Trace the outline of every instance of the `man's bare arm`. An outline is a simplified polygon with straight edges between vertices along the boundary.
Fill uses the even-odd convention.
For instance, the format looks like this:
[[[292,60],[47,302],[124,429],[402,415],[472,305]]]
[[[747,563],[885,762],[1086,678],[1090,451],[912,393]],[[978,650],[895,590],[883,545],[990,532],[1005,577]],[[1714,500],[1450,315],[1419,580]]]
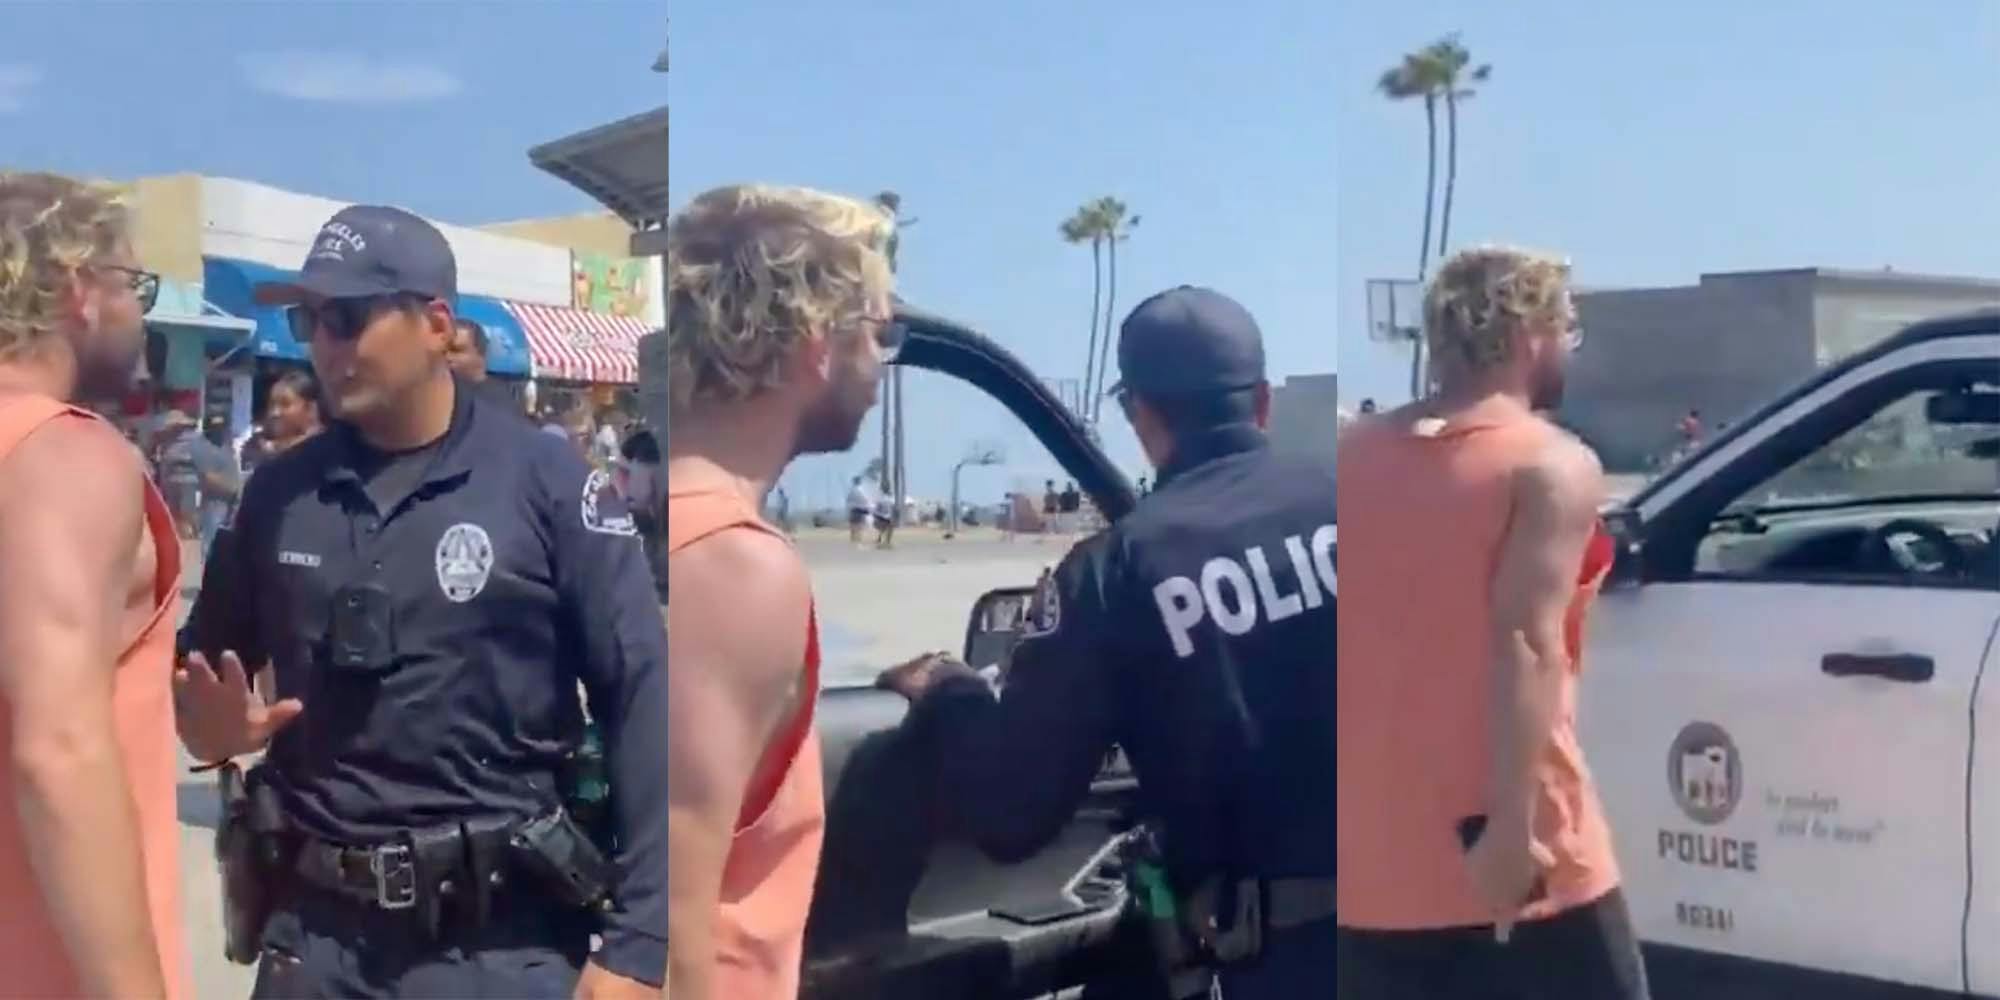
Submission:
[[[670,556],[669,687],[669,993],[677,1000],[714,1000],[714,919],[718,908],[723,869],[747,787],[776,730],[798,698],[817,694],[800,690],[811,592],[801,563],[786,543],[758,532],[731,529]]]
[[[1602,471],[1594,455],[1581,444],[1565,438],[1515,474],[1512,490],[1512,515],[1492,584],[1492,656],[1494,664],[1489,714],[1491,829],[1503,836],[1527,838],[1533,819],[1535,768],[1552,730],[1562,678],[1571,667],[1563,623],[1575,594],[1582,561],[1596,524],[1603,492]]]
[[[120,755],[113,713],[113,680],[144,523],[142,476],[128,444],[107,426],[65,417],[37,431],[15,449],[0,480],[0,692],[9,704],[12,726],[6,756],[32,872],[85,993],[92,996],[162,996],[165,989],[146,898],[137,815]]]

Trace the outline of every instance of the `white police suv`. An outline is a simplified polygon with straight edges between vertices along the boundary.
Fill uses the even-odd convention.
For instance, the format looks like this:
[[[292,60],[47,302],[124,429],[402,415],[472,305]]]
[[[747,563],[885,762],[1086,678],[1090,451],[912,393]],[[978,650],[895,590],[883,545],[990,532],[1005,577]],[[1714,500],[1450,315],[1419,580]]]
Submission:
[[[1616,835],[1627,892],[1658,996],[1690,998],[2000,996],[2000,678],[1984,684],[2000,653],[2000,311],[1923,323],[1824,371],[1710,443],[1609,515],[1622,551],[1590,624],[1580,711],[1585,748]]]

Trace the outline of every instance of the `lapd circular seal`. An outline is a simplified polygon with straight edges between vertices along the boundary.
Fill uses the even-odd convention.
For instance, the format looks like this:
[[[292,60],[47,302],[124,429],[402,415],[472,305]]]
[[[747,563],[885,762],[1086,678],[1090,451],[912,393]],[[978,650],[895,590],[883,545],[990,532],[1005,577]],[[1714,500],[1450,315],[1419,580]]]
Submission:
[[[613,476],[602,470],[593,470],[585,480],[579,505],[580,518],[584,529],[597,533],[631,537],[637,535],[636,521],[629,511],[621,509],[623,502],[618,493]]]
[[[449,601],[456,603],[467,603],[482,592],[489,579],[494,560],[494,551],[490,537],[483,527],[469,522],[461,522],[446,529],[440,538],[435,551],[435,568],[440,589]]]
[[[1742,757],[1729,735],[1719,725],[1697,720],[1682,727],[1670,746],[1667,765],[1670,790],[1677,805],[1692,821],[1709,826],[1720,824],[1732,814],[1743,794]]]

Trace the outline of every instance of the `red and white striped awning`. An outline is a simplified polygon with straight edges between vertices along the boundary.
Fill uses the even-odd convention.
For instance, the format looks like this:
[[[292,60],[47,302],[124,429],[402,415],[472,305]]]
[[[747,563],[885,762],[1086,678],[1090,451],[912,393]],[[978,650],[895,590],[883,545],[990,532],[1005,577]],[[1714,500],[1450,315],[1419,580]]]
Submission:
[[[505,308],[519,323],[527,339],[535,377],[592,383],[635,384],[638,380],[637,342],[651,330],[643,320],[568,308],[504,301]]]

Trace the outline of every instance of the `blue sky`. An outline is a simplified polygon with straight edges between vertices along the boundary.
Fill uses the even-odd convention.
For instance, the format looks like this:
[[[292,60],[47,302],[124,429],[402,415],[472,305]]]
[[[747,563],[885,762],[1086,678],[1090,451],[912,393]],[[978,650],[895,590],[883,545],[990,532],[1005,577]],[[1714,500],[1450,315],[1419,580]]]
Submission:
[[[597,209],[585,195],[531,167],[525,154],[529,146],[663,104],[666,78],[648,70],[667,38],[665,0],[594,0],[588,3],[193,2],[50,2],[5,4],[0,31],[0,163],[119,178],[184,171],[232,176],[334,198],[392,202],[449,222],[471,224]]]
[[[741,4],[678,4],[672,26],[673,186],[681,202],[710,186],[750,180],[802,184],[864,196],[895,188],[918,223],[903,236],[900,279],[905,297],[969,322],[1002,340],[1045,376],[1081,377],[1088,334],[1092,279],[1089,250],[1063,245],[1056,227],[1078,204],[1096,195],[1117,195],[1144,220],[1119,257],[1119,317],[1147,294],[1180,283],[1208,284],[1242,301],[1261,322],[1273,376],[1330,371],[1336,363],[1332,304],[1334,136],[1327,103],[1334,4],[1325,0],[1250,0],[1230,8],[1188,0],[1036,1],[984,5],[888,0],[761,0]],[[1006,468],[966,472],[967,499],[993,500],[1009,482],[1057,474],[1044,453],[994,404],[939,376],[905,376],[911,492],[939,499],[949,494],[950,468],[972,441],[993,440],[1006,446]],[[795,505],[838,501],[846,480],[880,449],[872,420],[853,453],[798,462],[787,481]],[[1143,472],[1136,444],[1113,406],[1105,415],[1106,444],[1131,475]]]
[[[1534,5],[1373,0],[1338,3],[1330,52],[1338,71],[1331,120],[1339,136],[1337,232],[1341,395],[1401,399],[1407,389],[1407,354],[1367,342],[1366,280],[1413,277],[1423,204],[1424,129],[1421,105],[1389,105],[1370,92],[1375,78],[1403,52],[1457,30],[1477,60],[1494,64],[1493,79],[1463,114],[1453,243],[1518,242],[1568,253],[1584,285],[1688,284],[1705,271],[1813,266],[1873,268],[2000,278],[2000,27],[2000,5],[1987,0],[1924,0],[1919,4],[1853,0],[1682,0],[1672,5],[1549,0]]]

